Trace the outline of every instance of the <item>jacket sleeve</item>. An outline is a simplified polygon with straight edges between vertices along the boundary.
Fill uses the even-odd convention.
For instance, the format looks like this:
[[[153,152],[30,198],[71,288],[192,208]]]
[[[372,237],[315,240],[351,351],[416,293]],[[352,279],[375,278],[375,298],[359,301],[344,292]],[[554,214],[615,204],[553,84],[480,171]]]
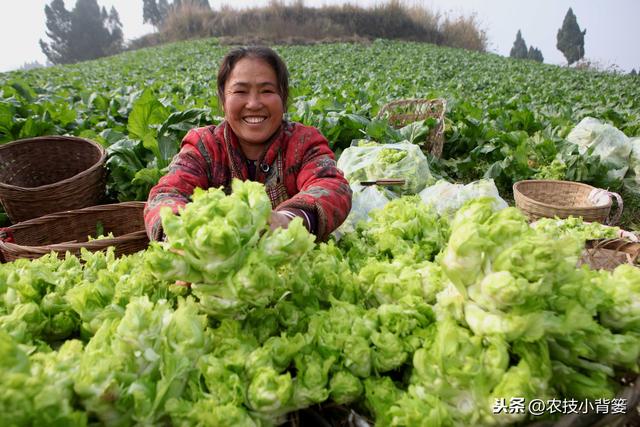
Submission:
[[[208,188],[209,184],[208,172],[210,166],[207,161],[208,156],[202,140],[197,130],[191,130],[183,139],[180,151],[173,159],[169,167],[169,172],[160,179],[157,185],[152,188],[144,211],[145,228],[150,240],[160,240],[163,235],[161,220],[159,214],[161,209],[166,206],[170,207],[175,213],[189,201],[195,187]]]
[[[343,223],[351,209],[352,197],[352,192],[348,182],[341,171],[337,167],[334,154],[329,147],[328,142],[316,129],[312,128],[300,137],[302,157],[299,171],[296,177],[296,183],[299,190],[298,194],[280,204],[276,209],[296,208],[315,213],[317,221],[316,228],[316,234],[319,241],[325,241],[332,232]]]

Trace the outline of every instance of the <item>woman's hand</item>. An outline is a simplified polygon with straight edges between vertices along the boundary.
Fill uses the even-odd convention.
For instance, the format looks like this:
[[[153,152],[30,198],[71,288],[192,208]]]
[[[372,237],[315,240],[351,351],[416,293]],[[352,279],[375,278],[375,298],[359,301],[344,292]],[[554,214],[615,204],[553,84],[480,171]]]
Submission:
[[[272,211],[271,215],[268,222],[272,231],[280,227],[284,229],[288,228],[288,224],[292,221],[292,217],[276,211]]]

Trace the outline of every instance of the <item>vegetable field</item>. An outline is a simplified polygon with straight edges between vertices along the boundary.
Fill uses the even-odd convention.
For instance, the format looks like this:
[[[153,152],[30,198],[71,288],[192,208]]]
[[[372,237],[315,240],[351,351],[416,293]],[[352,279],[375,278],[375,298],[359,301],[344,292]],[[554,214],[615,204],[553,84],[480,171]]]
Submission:
[[[375,116],[382,105],[394,99],[443,97],[447,100],[444,161],[434,163],[435,169],[447,179],[465,182],[486,176],[495,179],[499,187],[508,192],[513,181],[532,177],[563,178],[591,183],[616,190],[621,184],[607,181],[605,168],[593,157],[578,154],[576,147],[564,143],[564,138],[583,117],[590,116],[610,123],[630,137],[640,135],[640,81],[634,77],[577,70],[422,44],[377,41],[367,45],[338,44],[307,47],[283,47],[278,49],[288,64],[291,75],[290,119],[319,127],[338,154],[355,139],[364,138],[385,142],[408,139],[419,141],[433,124],[428,122],[400,135]],[[180,139],[191,126],[222,120],[216,94],[215,76],[218,64],[227,49],[216,45],[214,41],[198,41],[127,53],[111,58],[75,65],[0,75],[0,142],[47,134],[71,134],[99,140],[109,149],[110,191],[112,199],[141,201],[178,149]]]
[[[548,410],[568,402],[606,406],[608,411],[633,411],[632,402],[616,399],[625,378],[640,373],[640,269],[625,264],[609,272],[576,266],[587,239],[613,237],[618,230],[574,221],[542,221],[534,228],[516,208],[497,209],[492,198],[473,199],[455,211],[439,211],[412,195],[396,198],[344,233],[338,241],[317,244],[298,219],[287,229],[269,230],[270,202],[260,184],[237,181],[230,196],[217,189],[197,192],[180,216],[162,215],[167,241],[118,259],[112,251],[0,264],[0,412],[6,425],[97,425],[236,426],[309,425],[321,418],[330,425],[345,425],[348,419],[384,426],[526,425],[539,420],[555,421],[568,410]],[[568,69],[419,44],[376,41],[368,45],[343,44],[279,48],[291,71],[290,119],[319,127],[339,155],[358,139],[358,145],[378,152],[390,164],[412,159],[366,141],[420,143],[434,124],[430,119],[398,130],[375,118],[382,105],[396,98],[446,98],[445,141],[443,159],[428,157],[430,174],[463,184],[484,177],[493,178],[507,200],[512,182],[538,176],[577,180],[624,191],[621,182],[611,180],[607,166],[589,151],[582,153],[565,138],[585,116],[610,123],[630,137],[640,135],[640,80],[631,77]],[[222,120],[215,92],[215,72],[226,49],[206,40],[149,49],[76,65],[0,75],[0,143],[44,134],[72,134],[100,141],[109,152],[109,197],[115,200],[142,200],[166,168],[188,128]],[[539,415],[511,406],[515,399],[543,401],[547,409]],[[175,285],[177,280],[194,283],[189,287]],[[418,182],[408,181],[408,194]]]

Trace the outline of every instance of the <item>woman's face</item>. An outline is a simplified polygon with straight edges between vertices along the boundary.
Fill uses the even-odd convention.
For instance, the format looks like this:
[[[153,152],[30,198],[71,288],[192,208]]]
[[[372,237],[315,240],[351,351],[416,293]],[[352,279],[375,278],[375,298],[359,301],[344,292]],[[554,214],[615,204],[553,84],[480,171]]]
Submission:
[[[272,67],[261,59],[246,57],[237,62],[231,72],[225,84],[224,92],[225,96],[224,105],[225,118],[238,138],[241,146],[248,155],[253,145],[257,148],[271,137],[281,125],[284,111],[282,99],[279,93],[277,77]]]

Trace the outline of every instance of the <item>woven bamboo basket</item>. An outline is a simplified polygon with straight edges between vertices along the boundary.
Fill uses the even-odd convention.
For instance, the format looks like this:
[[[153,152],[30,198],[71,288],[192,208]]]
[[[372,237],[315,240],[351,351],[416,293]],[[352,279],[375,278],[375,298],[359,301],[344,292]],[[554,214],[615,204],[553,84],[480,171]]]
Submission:
[[[106,153],[103,147],[95,142],[82,138],[67,136],[46,136],[15,141],[0,146],[0,200],[10,220],[14,223],[42,216],[50,213],[81,208],[98,204],[105,190],[105,169]]]
[[[613,270],[620,265],[627,264],[637,267],[640,259],[640,243],[621,238],[607,239],[588,241],[579,262],[580,265],[587,264],[593,269]]]
[[[398,128],[413,122],[430,118],[435,118],[438,122],[437,126],[431,130],[427,138],[425,149],[435,157],[441,157],[444,143],[444,116],[446,109],[446,100],[441,98],[434,99],[405,99],[393,101],[386,104],[381,108],[377,116],[380,119],[387,119],[392,126]]]
[[[605,204],[595,205],[588,200],[590,193],[597,188],[586,184],[569,181],[541,180],[527,180],[516,182],[513,186],[514,197],[516,206],[524,212],[532,221],[543,217],[554,218],[552,217],[565,218],[570,216],[582,217],[584,221],[611,224],[616,224],[620,217],[623,207],[622,199],[617,193],[607,192],[609,196]],[[611,196],[617,200],[617,210],[612,215],[612,205]]]
[[[35,259],[53,251],[62,257],[68,251],[77,256],[82,248],[92,251],[104,250],[110,246],[115,246],[117,256],[133,253],[146,248],[149,241],[144,228],[143,210],[145,206],[145,202],[125,202],[121,203],[94,206],[77,210],[59,212],[22,222],[0,230],[0,261],[9,262],[19,258]],[[88,241],[88,236],[96,237],[100,234],[106,235],[113,232],[114,238],[110,238]]]

